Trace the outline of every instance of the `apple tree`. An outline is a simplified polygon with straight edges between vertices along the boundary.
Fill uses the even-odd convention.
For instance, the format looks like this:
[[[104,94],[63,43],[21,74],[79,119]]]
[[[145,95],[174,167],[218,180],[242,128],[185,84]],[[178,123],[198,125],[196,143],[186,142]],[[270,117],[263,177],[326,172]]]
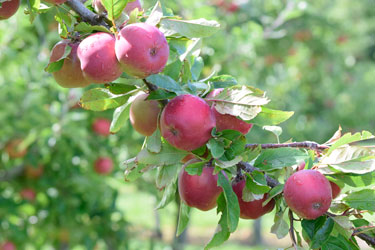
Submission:
[[[177,197],[181,199],[177,235],[183,232],[189,220],[189,212],[193,207],[204,211],[215,209],[220,216],[216,232],[204,248],[208,249],[218,246],[227,240],[237,228],[240,219],[255,219],[272,212],[274,216],[274,223],[270,231],[279,238],[290,237],[293,249],[301,249],[306,243],[312,249],[360,249],[357,239],[363,240],[370,246],[375,247],[374,222],[367,218],[375,212],[375,191],[373,183],[375,164],[375,140],[372,132],[343,133],[340,127],[332,137],[322,144],[311,141],[280,141],[281,128],[277,125],[288,120],[294,112],[269,108],[271,100],[263,90],[237,80],[236,76],[219,74],[214,71],[203,75],[204,61],[201,56],[203,38],[213,35],[221,28],[217,21],[201,18],[188,21],[174,14],[172,10],[158,2],[150,10],[144,10],[138,2],[116,1],[105,0],[83,3],[77,0],[69,0],[46,5],[37,1],[30,1],[26,12],[32,20],[38,15],[56,8],[56,19],[59,24],[59,34],[62,40],[55,45],[45,70],[53,75],[59,85],[70,88],[89,86],[80,98],[80,106],[88,112],[114,109],[109,129],[110,133],[118,133],[129,119],[135,130],[146,137],[139,152],[124,162],[125,170],[125,180],[137,182],[146,171],[156,170],[155,187],[164,193],[157,208],[162,209]],[[263,128],[276,136],[277,143],[262,144],[247,140],[245,136],[255,126]],[[95,169],[102,174],[112,169],[113,165],[106,159],[99,159],[95,164]],[[16,141],[7,148],[16,147],[15,153],[23,153],[22,142]],[[35,199],[30,190],[24,190],[21,196],[28,200]],[[297,39],[304,39],[308,34],[300,33]],[[9,157],[14,152],[8,150]]]

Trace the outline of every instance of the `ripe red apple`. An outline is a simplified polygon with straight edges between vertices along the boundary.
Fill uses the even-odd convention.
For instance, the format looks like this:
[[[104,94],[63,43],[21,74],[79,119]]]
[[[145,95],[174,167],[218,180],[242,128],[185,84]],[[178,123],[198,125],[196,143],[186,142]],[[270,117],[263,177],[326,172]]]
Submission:
[[[330,185],[331,185],[332,193],[332,199],[338,198],[337,197],[340,193],[341,192],[341,188],[335,183],[331,181],[329,181]]]
[[[17,11],[19,7],[20,3],[20,0],[8,0],[6,1],[1,3],[0,10],[0,20],[4,20],[9,18],[14,15]]]
[[[216,200],[222,191],[222,188],[217,185],[218,176],[213,174],[214,168],[212,167],[203,167],[202,175],[189,175],[183,167],[179,175],[178,185],[179,193],[181,200],[185,202],[188,206],[197,208],[203,211],[207,211],[217,206]]]
[[[208,104],[202,98],[188,94],[181,95],[174,98],[167,104],[162,112],[160,120],[160,128],[162,136],[172,145],[177,148],[184,150],[191,151],[204,145],[211,137],[211,131],[215,125],[215,118]]]
[[[157,124],[158,116],[160,112],[160,108],[158,102],[154,100],[146,100],[148,94],[144,93],[137,96],[132,103],[130,109],[130,121],[134,129],[141,134],[147,136],[151,136],[157,128]]]
[[[115,39],[113,35],[103,32],[99,32],[91,35],[86,38],[79,44],[77,52],[79,58],[81,63],[81,69],[85,78],[90,82],[95,83],[106,83],[111,82],[117,79],[122,73],[121,67],[116,58],[115,51],[114,52],[115,44]]]
[[[262,204],[268,197],[268,195],[264,195],[262,199],[248,202],[245,202],[242,198],[243,190],[246,184],[246,183],[245,179],[242,180],[232,185],[233,190],[236,194],[239,202],[240,210],[240,218],[245,219],[256,219],[272,211],[275,205],[275,201],[273,199],[268,203],[264,206],[262,206]]]
[[[36,167],[30,166],[32,165],[27,165],[25,168],[25,174],[28,179],[36,179],[42,176],[44,169],[43,165],[39,165]]]
[[[332,191],[331,186],[325,176],[319,172],[315,170],[302,170],[298,171],[289,177],[285,184],[284,189],[284,197],[286,202],[292,211],[301,217],[305,219],[315,219],[327,212],[331,204],[332,198]]]
[[[125,26],[119,33],[116,40],[115,50],[117,58],[120,63],[123,70],[129,75],[140,78],[145,78],[152,74],[156,74],[162,71],[166,64],[169,56],[169,47],[166,39],[163,33],[157,27],[144,23],[136,23]]]
[[[77,50],[80,43],[73,43],[68,40],[64,40],[57,43],[52,49],[50,58],[49,62],[54,62],[58,60],[64,54],[66,46],[70,46],[71,50],[70,54],[64,59],[64,64],[60,70],[52,73],[57,83],[61,86],[66,88],[70,88],[83,87],[87,86],[91,83],[84,78],[81,68],[81,64],[79,59],[77,55]]]
[[[35,200],[36,196],[36,194],[34,190],[30,188],[25,188],[20,191],[20,193],[21,197],[26,200],[31,201],[31,202]]]
[[[213,104],[212,108],[216,121],[216,125],[217,131],[221,131],[227,129],[235,130],[240,132],[245,135],[249,132],[252,127],[252,124],[246,122],[234,116],[227,114],[222,114],[217,111]],[[225,89],[222,88],[218,88],[220,89],[215,89],[208,94],[206,98],[213,98],[219,94]]]
[[[16,250],[16,247],[14,243],[10,241],[5,241],[4,243],[0,245],[0,250]]]
[[[111,158],[107,157],[100,157],[95,161],[94,165],[94,169],[96,173],[103,175],[105,175],[111,172],[113,168],[113,162]]]
[[[57,5],[65,3],[67,0],[44,0],[44,1],[49,3],[52,4]]]
[[[100,135],[105,136],[109,136],[110,134],[110,129],[111,121],[105,118],[96,118],[93,123],[92,126],[93,131],[97,134]]]
[[[20,158],[24,157],[27,153],[27,148],[21,149],[20,147],[23,141],[22,139],[12,139],[6,144],[5,149],[5,150],[8,154],[10,158]]]

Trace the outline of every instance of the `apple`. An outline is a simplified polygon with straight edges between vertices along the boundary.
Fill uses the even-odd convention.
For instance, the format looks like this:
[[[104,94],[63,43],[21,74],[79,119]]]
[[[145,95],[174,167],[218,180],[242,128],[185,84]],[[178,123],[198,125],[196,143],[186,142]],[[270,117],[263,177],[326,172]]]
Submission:
[[[297,171],[300,171],[304,169],[306,164],[303,160],[302,162],[299,163],[297,167]]]
[[[332,199],[338,198],[337,197],[340,193],[341,192],[341,188],[335,183],[331,181],[329,181],[330,185],[331,185],[332,193]]]
[[[36,167],[34,167],[30,165],[26,165],[25,170],[25,174],[27,178],[32,179],[36,179],[42,176],[44,171],[44,169],[43,165],[39,165]]]
[[[49,62],[54,62],[58,60],[64,54],[66,46],[71,47],[71,51],[69,55],[64,59],[63,65],[61,69],[57,71],[52,73],[57,83],[61,86],[67,88],[71,88],[84,87],[89,85],[91,83],[85,79],[81,70],[81,64],[79,59],[77,55],[77,50],[80,43],[73,43],[68,40],[64,40],[57,43],[52,49],[50,58]]]
[[[315,170],[300,170],[295,173],[288,178],[285,184],[284,189],[284,197],[286,202],[292,211],[298,215],[302,218],[311,220],[319,217],[328,211],[331,204],[332,198],[332,191],[331,186],[329,182],[325,176],[319,172]]]
[[[65,3],[67,0],[44,0],[44,1],[49,3],[52,4],[57,5]]]
[[[161,134],[170,144],[179,149],[190,151],[194,150],[204,145],[211,137],[211,131],[215,126],[215,118],[213,113],[208,104],[202,99],[196,96],[188,94],[184,94],[174,98],[167,104],[162,112],[160,120],[160,126]]]
[[[35,200],[36,196],[36,194],[34,190],[30,188],[25,188],[20,191],[20,193],[21,197],[26,200],[31,201],[31,202]]]
[[[139,0],[135,0],[131,2],[129,2],[127,3],[125,8],[123,12],[124,12],[128,15],[135,9],[137,8],[140,11],[142,11],[142,6],[140,1]],[[102,0],[93,0],[92,5],[96,12],[100,14],[106,12],[106,10],[102,3]]]
[[[246,184],[246,181],[247,180],[243,179],[236,183],[233,183],[232,186],[233,190],[237,196],[240,208],[240,218],[245,219],[256,219],[272,211],[275,205],[275,201],[273,199],[268,203],[264,206],[262,204],[268,197],[268,195],[264,195],[262,199],[246,202],[242,199],[242,196],[243,190]]]
[[[96,118],[93,123],[92,125],[92,129],[96,134],[104,136],[109,136],[110,134],[110,129],[111,121],[105,118]]]
[[[93,83],[106,83],[111,82],[117,79],[122,73],[122,71],[119,62],[117,61],[114,49],[116,40],[113,35],[103,32],[99,32],[91,35],[86,38],[79,44],[77,52],[79,58],[81,63],[81,69],[86,80]]]
[[[310,30],[300,30],[296,32],[295,32],[293,37],[295,41],[305,42],[310,40],[312,38],[312,34]]]
[[[103,175],[105,175],[111,172],[113,168],[113,162],[111,158],[107,157],[100,157],[95,161],[94,165],[94,169],[96,173]]]
[[[16,250],[16,247],[14,243],[10,241],[5,241],[4,243],[0,245],[0,250]]]
[[[12,139],[6,144],[5,149],[5,150],[8,154],[10,158],[20,158],[24,157],[27,153],[27,148],[25,148],[21,149],[20,147],[23,141],[22,139]]]
[[[146,100],[148,94],[144,93],[137,96],[132,103],[130,109],[130,121],[134,129],[141,134],[145,136],[151,136],[157,128],[158,116],[160,112],[160,108],[158,102],[154,100]]]
[[[166,64],[169,56],[169,47],[166,39],[163,33],[157,27],[144,23],[134,23],[124,27],[119,33],[116,40],[115,51],[117,58],[121,65],[123,71],[132,76],[139,78],[145,78],[152,74],[156,74],[162,71]]]
[[[181,200],[189,206],[197,208],[203,211],[207,211],[217,206],[216,200],[222,191],[221,187],[217,186],[218,174],[213,174],[214,168],[212,167],[203,167],[201,175],[190,175],[186,172],[184,167],[180,172],[178,182],[178,187],[179,193]]]
[[[217,131],[220,131],[228,129],[235,130],[240,132],[245,135],[249,132],[253,125],[251,123],[247,123],[244,121],[232,115],[228,114],[222,114],[217,111],[213,104],[212,108],[216,121],[216,125]],[[218,88],[220,89],[215,89],[208,94],[206,98],[213,98],[219,94],[225,89],[222,88]]]
[[[14,15],[17,11],[20,5],[20,0],[7,0],[4,2],[0,3],[0,20],[4,20],[9,18]]]

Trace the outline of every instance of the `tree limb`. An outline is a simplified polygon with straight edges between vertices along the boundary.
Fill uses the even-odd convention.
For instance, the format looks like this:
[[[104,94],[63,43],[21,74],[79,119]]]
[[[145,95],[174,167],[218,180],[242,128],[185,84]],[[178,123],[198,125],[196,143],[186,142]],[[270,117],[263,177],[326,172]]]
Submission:
[[[79,15],[81,16],[82,20],[91,24],[92,25],[100,25],[109,28],[110,26],[105,21],[103,16],[96,14],[88,9],[87,9],[83,3],[78,0],[68,0],[66,3],[66,5],[70,7],[73,10]]]
[[[317,151],[322,151],[329,148],[329,146],[323,145],[321,145],[315,142],[307,141],[302,142],[285,143],[277,144],[246,144],[246,146],[245,146],[247,149],[254,148],[261,146],[262,149],[277,148],[283,148],[287,147],[296,148],[306,148],[311,149]]]
[[[255,171],[261,171],[261,170],[248,163],[242,161],[237,164],[237,167],[241,168],[243,170],[248,173],[251,173]],[[267,183],[267,185],[273,188],[274,187],[280,184],[278,181],[269,176],[265,174],[263,175],[265,176]]]
[[[375,237],[372,237],[364,233],[359,233],[362,231],[358,230],[354,230],[353,232],[353,236],[359,237],[359,238],[363,240],[370,246],[374,248],[375,248]]]

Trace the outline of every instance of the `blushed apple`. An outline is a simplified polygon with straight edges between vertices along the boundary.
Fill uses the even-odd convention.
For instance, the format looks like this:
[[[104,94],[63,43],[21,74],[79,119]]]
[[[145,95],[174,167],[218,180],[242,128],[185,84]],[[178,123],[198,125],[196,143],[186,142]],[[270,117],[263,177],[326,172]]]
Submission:
[[[94,169],[96,173],[103,175],[109,174],[113,169],[113,162],[111,158],[107,157],[100,157],[95,161],[94,165]]]
[[[52,73],[53,76],[58,84],[63,87],[67,88],[71,88],[84,87],[89,85],[90,83],[83,75],[81,68],[81,64],[79,59],[77,55],[77,50],[80,43],[73,43],[68,40],[64,40],[57,43],[52,49],[50,58],[49,62],[54,62],[61,58],[63,55],[67,46],[71,47],[71,51],[69,55],[64,59],[63,65],[61,69],[57,71]]]
[[[14,15],[17,11],[20,5],[20,0],[6,0],[6,1],[1,3],[0,10],[0,20],[4,20],[9,18]]]
[[[122,71],[119,62],[117,61],[114,49],[115,47],[115,39],[113,35],[103,32],[99,32],[91,35],[86,38],[79,44],[77,52],[79,58],[81,63],[81,69],[86,80],[93,83],[106,83],[111,82],[117,79],[122,73]]]
[[[36,196],[36,195],[35,191],[31,188],[25,188],[20,191],[20,193],[21,197],[26,200],[33,202],[35,200]]]
[[[42,176],[44,171],[44,169],[43,165],[39,165],[36,167],[34,167],[30,165],[26,165],[25,170],[25,174],[28,179],[36,179]]]
[[[104,136],[109,136],[110,134],[110,129],[111,121],[105,118],[96,118],[93,123],[92,125],[92,129],[96,134]]]
[[[157,127],[158,116],[160,112],[160,108],[158,102],[154,100],[146,100],[148,94],[144,93],[137,96],[133,101],[130,108],[130,113],[129,115],[131,124],[136,131],[145,136],[150,136],[153,134]]]
[[[163,70],[167,62],[169,55],[169,47],[166,39],[163,33],[157,27],[144,23],[134,23],[124,27],[119,33],[116,40],[115,50],[117,58],[121,65],[123,71],[132,76],[139,78],[145,78],[150,75],[159,73]]]
[[[5,151],[6,151],[10,158],[20,158],[24,157],[27,153],[27,148],[21,148],[21,143],[22,145],[23,140],[19,138],[15,139],[13,139],[8,142],[5,147]]]
[[[340,193],[341,192],[341,188],[335,183],[331,181],[329,181],[330,185],[331,185],[332,193],[332,199],[338,198],[337,197]]]
[[[215,125],[215,118],[208,104],[202,99],[196,96],[188,94],[184,94],[174,98],[167,104],[162,112],[160,120],[160,128],[162,136],[172,145],[177,148],[188,151],[194,150],[204,145],[211,137],[211,131]]]
[[[4,243],[0,245],[0,250],[16,250],[16,247],[14,243],[10,241],[5,241]]]

